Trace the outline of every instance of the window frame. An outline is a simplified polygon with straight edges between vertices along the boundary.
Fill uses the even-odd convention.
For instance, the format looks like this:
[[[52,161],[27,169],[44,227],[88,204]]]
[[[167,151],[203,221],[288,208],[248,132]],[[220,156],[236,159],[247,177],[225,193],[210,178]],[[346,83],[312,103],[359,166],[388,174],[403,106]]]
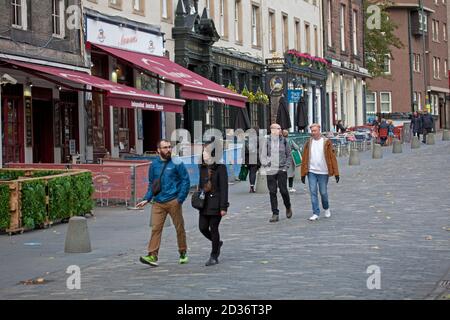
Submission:
[[[380,92],[380,112],[383,113],[391,113],[392,111],[392,92],[388,91],[384,91]],[[388,111],[384,111],[383,108],[383,104],[385,104],[388,102],[383,102],[383,98],[382,100],[383,94],[388,94],[389,98],[389,109]]]
[[[287,13],[283,12],[282,13],[282,39],[283,43],[282,47],[285,52],[287,52],[289,49],[289,16]]]
[[[124,10],[122,8],[122,0],[114,0],[117,3],[111,3],[114,1],[112,0],[108,0],[108,5],[109,7],[117,10],[122,10],[120,11]]]
[[[11,26],[16,29],[27,30],[28,30],[28,16],[27,11],[28,9],[26,0],[11,0]],[[20,24],[14,23],[18,21],[15,18],[16,16],[20,18]],[[21,14],[17,14],[16,9],[17,11],[17,6],[19,9]]]
[[[132,5],[133,13],[136,14],[140,15],[145,16],[145,1],[143,0],[133,0]],[[135,6],[137,2],[138,4],[139,2],[139,10],[136,10]]]
[[[346,44],[345,37],[346,33],[345,32],[346,20],[345,16],[346,10],[346,6],[345,4],[341,4],[340,9],[340,37],[341,47],[341,51],[345,53],[346,51]]]
[[[376,114],[377,112],[377,92],[373,92],[367,91],[366,94],[366,113],[369,114]],[[372,111],[368,110],[367,106],[369,105],[367,104],[373,104],[374,108],[374,110]],[[368,96],[368,95],[372,95],[374,99],[373,98],[373,102],[369,101]]]
[[[358,11],[354,9],[352,11],[352,30],[353,48],[353,54],[354,56],[358,56],[358,42],[357,35],[358,17]]]
[[[269,17],[269,22],[268,20],[269,26],[269,51],[272,52],[276,52],[277,48],[276,37],[276,11],[272,9],[269,9],[268,13]]]
[[[54,37],[60,38],[64,38],[65,36],[65,5],[65,1],[63,0],[52,0],[52,35]],[[55,11],[56,5],[57,4],[58,4],[59,10],[59,15],[56,15]],[[59,33],[55,33],[56,22],[58,25],[59,29]],[[58,17],[58,21],[54,21],[56,17]]]

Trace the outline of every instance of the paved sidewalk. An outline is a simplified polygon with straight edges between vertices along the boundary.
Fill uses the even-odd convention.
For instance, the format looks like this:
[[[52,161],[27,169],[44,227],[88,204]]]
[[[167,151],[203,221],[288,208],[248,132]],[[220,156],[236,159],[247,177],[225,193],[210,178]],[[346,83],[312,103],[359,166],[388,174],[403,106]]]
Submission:
[[[88,220],[94,252],[87,254],[68,255],[63,253],[66,225],[10,237],[0,235],[0,250],[2,257],[0,268],[0,299],[7,299],[444,299],[449,292],[444,285],[450,278],[450,143],[444,143],[437,137],[437,144],[433,146],[422,145],[421,149],[411,150],[407,144],[403,146],[404,153],[393,155],[390,148],[384,148],[384,160],[372,160],[370,152],[361,153],[361,166],[349,167],[346,158],[340,158],[341,182],[337,184],[330,179],[329,191],[333,217],[312,223],[306,220],[312,213],[309,196],[303,184],[296,183],[297,193],[292,196],[294,217],[287,221],[282,208],[280,223],[270,224],[270,203],[268,195],[248,194],[248,183],[237,183],[230,188],[231,211],[220,226],[224,243],[220,264],[213,267],[203,266],[209,255],[210,245],[197,229],[197,214],[188,204],[184,204],[190,260],[189,265],[179,265],[173,226],[164,231],[160,255],[160,268],[150,268],[138,262],[139,255],[144,254],[149,235],[148,212],[125,211],[121,208],[96,210],[96,217]],[[72,264],[80,265],[82,274],[81,290],[67,290],[65,269]],[[368,290],[366,269],[373,264],[381,269],[381,290]],[[18,281],[40,277],[50,281],[43,285],[20,285]],[[36,246],[23,245],[30,242],[41,243]]]

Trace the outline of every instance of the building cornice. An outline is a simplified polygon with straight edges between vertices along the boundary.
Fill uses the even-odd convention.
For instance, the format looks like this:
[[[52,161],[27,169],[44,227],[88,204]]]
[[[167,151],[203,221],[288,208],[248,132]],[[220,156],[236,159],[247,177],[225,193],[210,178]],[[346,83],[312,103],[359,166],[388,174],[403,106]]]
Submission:
[[[420,5],[417,3],[402,3],[400,4],[395,4],[387,6],[390,8],[411,9],[420,9]],[[424,6],[423,9],[425,11],[431,13],[435,13],[435,10],[432,9]]]

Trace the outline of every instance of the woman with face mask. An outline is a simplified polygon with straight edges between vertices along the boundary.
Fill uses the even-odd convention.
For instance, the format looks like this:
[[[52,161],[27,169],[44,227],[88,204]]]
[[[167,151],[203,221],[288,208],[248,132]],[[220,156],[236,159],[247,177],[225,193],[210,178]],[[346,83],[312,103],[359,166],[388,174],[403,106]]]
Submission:
[[[219,227],[222,217],[226,215],[229,206],[228,199],[228,178],[226,166],[220,163],[220,159],[215,159],[215,154],[214,143],[206,143],[203,149],[202,158],[202,163],[199,169],[200,173],[199,190],[204,191],[205,203],[203,209],[199,210],[199,228],[201,232],[212,244],[212,248],[210,256],[205,265],[210,266],[220,263],[218,259],[223,242],[220,239]]]

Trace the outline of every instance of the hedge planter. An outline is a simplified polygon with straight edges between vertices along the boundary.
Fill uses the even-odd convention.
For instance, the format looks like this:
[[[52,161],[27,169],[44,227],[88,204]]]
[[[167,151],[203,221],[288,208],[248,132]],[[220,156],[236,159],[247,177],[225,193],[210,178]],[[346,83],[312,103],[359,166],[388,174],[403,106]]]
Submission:
[[[0,174],[0,230],[10,233],[21,232],[25,230],[31,230],[40,227],[45,227],[69,218],[73,216],[84,216],[92,211],[94,203],[92,198],[94,191],[91,172],[82,170],[27,170],[5,170],[1,169]]]

